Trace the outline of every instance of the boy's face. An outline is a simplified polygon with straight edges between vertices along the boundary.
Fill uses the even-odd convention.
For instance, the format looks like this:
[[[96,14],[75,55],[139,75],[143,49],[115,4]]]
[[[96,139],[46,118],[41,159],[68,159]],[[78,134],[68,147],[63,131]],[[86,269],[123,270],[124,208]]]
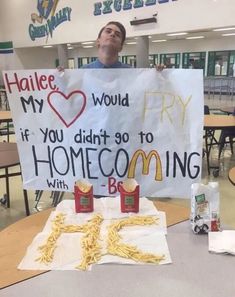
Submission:
[[[98,48],[101,47],[110,47],[117,50],[119,52],[121,51],[122,47],[122,37],[123,39],[122,33],[119,28],[115,25],[114,24],[110,24],[106,26],[105,27],[100,36],[97,40],[97,44]]]

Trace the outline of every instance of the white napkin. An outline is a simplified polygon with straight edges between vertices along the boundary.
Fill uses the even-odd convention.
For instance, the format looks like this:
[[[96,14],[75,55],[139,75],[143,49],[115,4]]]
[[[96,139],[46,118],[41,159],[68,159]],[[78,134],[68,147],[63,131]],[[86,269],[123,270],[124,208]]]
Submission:
[[[227,253],[235,255],[235,230],[225,230],[221,232],[209,232],[208,241],[209,239],[209,250],[210,252],[221,253]]]

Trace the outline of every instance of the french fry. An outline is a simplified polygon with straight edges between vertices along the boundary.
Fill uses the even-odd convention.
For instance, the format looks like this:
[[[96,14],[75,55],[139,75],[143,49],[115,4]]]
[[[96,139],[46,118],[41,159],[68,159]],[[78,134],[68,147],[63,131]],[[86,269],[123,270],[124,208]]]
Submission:
[[[108,227],[108,232],[107,249],[109,254],[116,255],[120,257],[131,259],[137,262],[153,263],[157,264],[161,261],[165,259],[165,255],[157,255],[149,253],[144,253],[139,250],[134,246],[125,244],[120,242],[121,237],[118,233],[122,228],[126,226],[139,225],[150,225],[156,223],[158,219],[156,219],[150,216],[138,216],[134,217],[131,217],[114,222],[111,226]]]

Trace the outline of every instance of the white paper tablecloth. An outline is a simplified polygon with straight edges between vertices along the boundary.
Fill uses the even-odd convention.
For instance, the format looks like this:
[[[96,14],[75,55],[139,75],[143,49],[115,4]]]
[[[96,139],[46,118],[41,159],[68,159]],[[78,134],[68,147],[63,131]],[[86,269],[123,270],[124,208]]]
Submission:
[[[82,233],[63,233],[57,241],[53,261],[47,265],[34,260],[40,256],[38,247],[45,244],[52,230],[52,220],[60,213],[66,214],[64,225],[71,225],[83,224],[94,216],[95,213],[101,213],[104,219],[101,226],[101,242],[103,254],[106,252],[107,226],[111,224],[115,219],[120,219],[132,216],[153,216],[159,219],[156,224],[148,226],[134,226],[126,227],[119,231],[123,241],[121,242],[137,246],[143,252],[148,252],[160,255],[165,254],[165,259],[159,263],[162,264],[171,263],[171,259],[166,239],[167,231],[165,213],[157,210],[154,206],[152,202],[145,198],[140,198],[140,209],[139,213],[121,213],[120,208],[120,198],[104,197],[106,198],[94,199],[94,212],[90,213],[75,213],[74,200],[63,200],[50,215],[41,233],[37,234],[28,248],[24,257],[18,267],[19,269],[36,270],[73,270],[81,263],[81,238],[85,235]],[[105,255],[101,259],[97,264],[109,263],[132,264],[143,264],[129,259],[125,259],[117,256]]]

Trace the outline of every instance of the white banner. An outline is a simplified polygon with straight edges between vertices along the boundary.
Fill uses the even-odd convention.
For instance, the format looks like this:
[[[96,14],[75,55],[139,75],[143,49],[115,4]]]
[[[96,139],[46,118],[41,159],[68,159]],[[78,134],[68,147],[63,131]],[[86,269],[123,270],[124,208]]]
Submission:
[[[118,195],[118,184],[127,178],[135,178],[140,185],[141,195],[156,197],[189,197],[191,183],[200,181],[203,131],[203,76],[201,70],[165,70],[159,73],[154,69],[90,69],[84,70],[66,70],[64,74],[59,74],[57,70],[36,70],[10,71],[4,72],[4,79],[13,118],[23,174],[24,189],[58,190],[63,191],[73,191],[74,183],[79,179],[83,178],[89,180],[93,185],[95,195]]]

